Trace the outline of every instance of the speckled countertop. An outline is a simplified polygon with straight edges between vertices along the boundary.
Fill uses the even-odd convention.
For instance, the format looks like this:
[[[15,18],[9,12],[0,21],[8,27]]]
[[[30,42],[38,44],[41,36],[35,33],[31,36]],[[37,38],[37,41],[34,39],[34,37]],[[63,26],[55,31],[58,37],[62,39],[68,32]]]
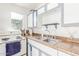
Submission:
[[[49,44],[48,42],[42,41],[45,39],[43,38],[38,39],[36,36],[26,36],[27,38],[33,40],[37,42],[45,45],[49,47],[54,49],[58,49],[58,50],[71,55],[72,56],[78,56],[79,54],[79,44],[77,44],[70,42],[62,41],[58,39],[55,40],[59,40],[57,42],[57,44]]]

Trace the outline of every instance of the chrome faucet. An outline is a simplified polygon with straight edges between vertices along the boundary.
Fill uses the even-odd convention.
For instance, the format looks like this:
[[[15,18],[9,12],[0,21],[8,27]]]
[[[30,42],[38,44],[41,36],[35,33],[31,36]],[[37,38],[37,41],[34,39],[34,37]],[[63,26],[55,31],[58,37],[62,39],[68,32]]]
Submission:
[[[48,30],[48,26],[44,26],[46,27],[46,30],[44,30],[48,32],[47,39],[50,40],[50,35],[49,37],[50,31]]]

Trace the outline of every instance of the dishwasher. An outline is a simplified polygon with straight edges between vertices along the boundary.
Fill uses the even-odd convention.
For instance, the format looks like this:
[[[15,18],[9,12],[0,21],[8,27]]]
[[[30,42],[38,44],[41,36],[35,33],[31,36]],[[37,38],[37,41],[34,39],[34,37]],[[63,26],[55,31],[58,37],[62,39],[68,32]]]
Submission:
[[[5,38],[1,39],[5,42],[5,53],[6,51],[5,55],[7,56],[11,56],[16,54],[20,52],[21,52],[21,40],[16,39],[12,40],[11,38]]]
[[[21,50],[21,45],[19,40],[18,42],[16,42],[6,43],[6,56],[11,56],[15,54],[20,52]]]

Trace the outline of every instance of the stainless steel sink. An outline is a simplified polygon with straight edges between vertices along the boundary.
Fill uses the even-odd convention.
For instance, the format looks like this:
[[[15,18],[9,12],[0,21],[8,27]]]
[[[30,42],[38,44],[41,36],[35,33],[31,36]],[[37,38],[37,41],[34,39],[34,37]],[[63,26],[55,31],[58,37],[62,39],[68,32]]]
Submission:
[[[38,39],[42,39],[40,37],[36,37]]]
[[[42,38],[39,36],[35,36],[36,39],[40,40]]]
[[[35,37],[37,40],[41,40],[52,45],[56,44],[60,41],[59,40],[50,38],[51,39],[47,39],[47,37],[43,37],[43,38],[39,36],[35,36]]]
[[[58,42],[58,40],[54,39],[44,39],[43,41],[53,45],[53,44],[57,44]]]

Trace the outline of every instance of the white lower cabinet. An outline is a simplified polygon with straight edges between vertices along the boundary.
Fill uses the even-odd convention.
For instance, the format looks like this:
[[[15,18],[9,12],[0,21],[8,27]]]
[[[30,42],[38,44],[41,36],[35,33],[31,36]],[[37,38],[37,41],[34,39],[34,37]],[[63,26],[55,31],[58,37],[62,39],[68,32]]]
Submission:
[[[28,56],[39,56],[40,54],[39,55],[39,50],[40,49],[36,48],[36,45],[35,47],[29,39],[28,42]]]
[[[28,44],[28,56],[49,56],[46,54],[42,51],[31,44]]]
[[[72,56],[68,54],[60,51],[58,51],[58,56]]]
[[[57,50],[50,48],[42,44],[32,40],[28,39],[28,56],[57,56]],[[51,53],[52,52],[54,53]]]
[[[40,56],[49,56],[45,53],[41,52]]]
[[[28,47],[28,55],[31,56],[72,56],[70,55],[65,53],[52,48],[46,46],[42,44],[32,40],[28,39],[28,44],[29,42]]]
[[[41,52],[41,56],[48,56],[46,54],[42,53]]]
[[[32,44],[28,44],[28,56],[39,56],[39,49],[35,48]]]
[[[25,50],[26,46],[26,40],[24,39],[25,40],[21,40],[21,55],[26,53],[26,48]]]
[[[5,44],[0,44],[0,56],[5,56],[6,55]]]
[[[38,49],[34,47],[32,47],[32,56],[39,56],[39,49]]]

